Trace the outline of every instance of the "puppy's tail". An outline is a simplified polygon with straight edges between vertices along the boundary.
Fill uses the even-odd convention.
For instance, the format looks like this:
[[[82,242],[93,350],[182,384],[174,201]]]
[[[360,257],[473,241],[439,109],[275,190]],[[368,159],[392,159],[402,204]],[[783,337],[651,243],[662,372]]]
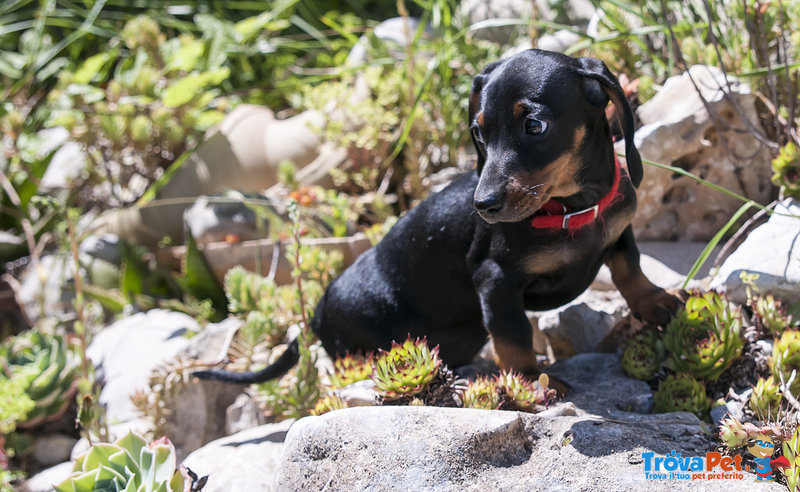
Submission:
[[[287,373],[299,360],[299,354],[298,341],[296,338],[290,342],[288,347],[274,363],[259,371],[239,372],[235,372],[216,369],[199,371],[193,373],[192,375],[201,379],[243,384],[259,383],[280,377]]]

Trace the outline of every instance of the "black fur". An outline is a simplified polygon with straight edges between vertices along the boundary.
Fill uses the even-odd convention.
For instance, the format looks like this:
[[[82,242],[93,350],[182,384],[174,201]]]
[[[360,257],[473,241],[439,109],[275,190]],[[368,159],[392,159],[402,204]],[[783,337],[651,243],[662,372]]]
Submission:
[[[550,310],[571,301],[589,286],[603,262],[609,262],[617,285],[644,282],[626,290],[620,288],[633,309],[652,321],[662,321],[676,305],[640,274],[638,254],[629,223],[635,208],[635,186],[641,181],[642,165],[633,141],[633,117],[618,82],[601,61],[533,50],[491,64],[476,78],[469,104],[469,116],[478,153],[477,171],[464,174],[439,193],[430,196],[398,222],[379,244],[364,254],[327,288],[310,324],[330,356],[385,348],[410,336],[427,338],[430,345],[439,345],[442,358],[451,368],[470,362],[490,337],[507,351],[532,355],[532,330],[524,310]],[[511,178],[528,179],[573,149],[580,166],[574,177],[580,190],[568,196],[552,196],[575,211],[589,207],[609,192],[615,169],[612,141],[604,110],[609,98],[616,104],[626,139],[627,163],[632,180],[622,179],[619,199],[595,223],[576,231],[534,229],[529,220],[544,198],[536,195],[550,184],[534,185],[524,199],[525,206],[509,203]],[[259,372],[235,374],[224,371],[201,371],[199,377],[244,383],[258,382],[281,375],[297,360],[296,343],[277,364]],[[535,357],[506,359],[498,349],[499,364],[529,373],[536,373]],[[536,137],[525,132],[526,118],[547,119],[547,132]],[[488,195],[498,207],[477,213],[473,203]],[[658,305],[635,293],[645,284]],[[514,114],[514,104],[522,101],[528,109],[520,118]],[[574,137],[581,127],[586,135],[577,149]]]

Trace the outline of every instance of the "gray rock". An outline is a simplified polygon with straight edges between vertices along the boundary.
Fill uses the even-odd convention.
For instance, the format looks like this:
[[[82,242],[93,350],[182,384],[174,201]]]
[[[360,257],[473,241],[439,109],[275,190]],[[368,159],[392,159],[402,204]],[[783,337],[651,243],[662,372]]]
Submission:
[[[33,323],[43,317],[49,317],[60,318],[71,309],[71,303],[75,295],[62,287],[73,280],[75,268],[71,256],[65,252],[41,257],[38,267],[32,263],[27,267],[20,279],[21,285],[18,295],[18,299],[28,318]]]
[[[69,462],[64,462],[40,472],[26,479],[18,488],[19,492],[53,492],[53,485],[61,482],[69,476],[73,468],[73,463]]]
[[[265,424],[264,412],[258,406],[252,396],[246,393],[242,393],[235,397],[234,401],[226,410],[225,435],[229,435],[244,431]]]
[[[414,37],[419,27],[419,19],[410,16],[407,21],[402,17],[394,17],[381,22],[374,28],[373,33],[376,38],[381,40],[386,43],[390,54],[398,59],[404,59],[406,55],[405,47]],[[362,36],[359,40],[353,47],[348,55],[346,62],[346,66],[358,66],[369,62],[367,50],[368,39]],[[422,35],[431,36],[431,31],[429,24]],[[412,39],[408,37],[409,33]]]
[[[108,233],[97,235],[91,235],[85,238],[79,245],[79,252],[80,254],[103,260],[117,266],[121,265],[122,259],[122,252],[120,240],[116,235]]]
[[[191,317],[182,313],[158,309],[154,309],[145,313],[140,313],[121,320],[104,329],[93,338],[87,353],[96,368],[98,378],[104,382],[99,401],[107,407],[107,417],[110,422],[122,422],[136,418],[138,413],[130,400],[130,395],[136,391],[146,389],[153,369],[174,359],[176,355],[188,345],[189,339],[183,336],[188,332],[195,332],[199,330],[199,324]]]
[[[268,424],[217,440],[190,454],[182,463],[200,476],[208,475],[208,480],[203,492],[260,491],[274,490],[274,480],[277,475],[283,443],[287,432],[293,421],[288,420],[275,424]]]
[[[191,339],[185,348],[180,351],[179,356],[188,359],[194,359],[201,363],[211,364],[215,364],[223,360],[227,353],[230,343],[236,332],[244,323],[240,318],[230,317],[218,323],[210,323]]]
[[[548,20],[567,25],[584,27],[593,16],[596,10],[592,2],[585,0],[573,0],[562,2],[555,2],[544,0],[537,0],[533,2],[526,0],[465,0],[460,3],[455,16],[465,28],[485,20],[510,21],[504,24],[489,26],[470,32],[477,38],[493,41],[499,44],[511,44],[527,35],[527,27],[523,22],[533,18],[537,20]],[[556,33],[553,37],[561,44],[566,37],[563,33]],[[551,49],[552,45],[546,47],[539,45],[543,49]]]
[[[564,53],[570,47],[582,39],[580,35],[570,30],[563,29],[557,31],[554,33],[541,36],[537,41],[536,46],[539,49]]]
[[[36,462],[44,467],[50,467],[69,460],[72,448],[74,447],[78,440],[70,436],[62,434],[53,433],[49,434],[38,435],[33,445],[31,456]]]
[[[597,351],[600,343],[611,330],[629,311],[626,301],[617,290],[602,291],[596,290],[588,290],[571,303],[551,311],[533,313],[537,329],[545,335],[551,347],[556,358],[566,358],[578,353],[592,352]]]
[[[687,74],[670,78],[656,95],[638,109],[643,126],[636,132],[635,142],[643,158],[680,167],[721,186],[762,203],[768,203],[777,192],[771,183],[771,152],[751,135],[730,100],[734,100],[745,118],[756,125],[759,120],[755,106],[755,97],[748,85],[729,76],[731,93],[727,97],[719,87],[727,87],[722,72],[714,67],[694,66],[689,71],[720,124],[717,128]],[[739,207],[741,202],[727,195],[715,192],[689,178],[675,175],[668,171],[646,166],[644,179],[637,193],[639,205],[633,224],[636,235],[640,240],[684,240],[705,241],[715,234]]]
[[[175,446],[179,461],[193,451],[214,440],[225,436],[227,410],[241,393],[242,389],[240,385],[228,384],[212,381],[192,379],[186,383],[178,386],[175,391],[165,399],[165,405],[170,411],[163,426],[164,433],[168,436]]]
[[[470,26],[482,21],[493,20],[502,20],[511,21],[526,20],[530,18],[533,11],[531,2],[527,0],[494,0],[490,1],[484,0],[465,0],[460,3],[455,17],[460,20],[464,27]],[[527,34],[527,27],[523,24],[510,22],[506,25],[499,25],[475,30],[471,32],[474,37],[495,42],[499,44],[510,44]]]
[[[626,377],[621,367],[618,354],[587,353],[578,355],[558,362],[546,370],[546,373],[561,380],[571,387],[567,399],[583,411],[590,412],[609,417],[617,416],[621,418],[631,412],[640,414],[649,412],[652,405],[652,391],[646,382]]]
[[[685,456],[702,456],[712,448],[695,417],[688,414],[642,415],[630,414],[623,419],[608,419],[594,415],[545,417],[514,412],[422,407],[357,407],[301,419],[292,426],[286,438],[276,490],[435,490],[439,491],[484,490],[514,491],[531,490],[695,490],[698,484],[687,480],[646,480],[644,468],[645,453],[664,455],[674,450]],[[703,484],[704,490],[726,490],[743,484],[740,480],[714,480]],[[753,475],[744,475],[745,484],[754,481]]]
[[[85,172],[88,160],[86,151],[83,145],[76,142],[68,141],[63,143],[53,156],[40,182],[40,187],[51,190],[68,188],[71,184]]]
[[[202,244],[225,241],[228,236],[236,236],[237,242],[267,237],[268,223],[265,223],[262,231],[258,231],[256,213],[242,202],[232,202],[228,200],[221,201],[209,196],[202,196],[197,198],[192,206],[184,212],[184,219],[186,226],[198,244]]]
[[[740,402],[733,400],[729,400],[723,405],[719,405],[711,409],[710,412],[711,419],[716,425],[720,425],[723,419],[729,416],[729,415],[741,421],[743,418],[743,406]]]
[[[770,293],[790,304],[800,300],[800,219],[777,214],[800,215],[800,202],[788,199],[776,206],[775,214],[771,216],[768,222],[758,227],[750,233],[742,244],[724,262],[712,281],[712,287],[725,290],[734,302],[743,303],[747,300],[745,289],[739,277],[742,272],[759,273],[759,278],[754,282],[762,294]]]

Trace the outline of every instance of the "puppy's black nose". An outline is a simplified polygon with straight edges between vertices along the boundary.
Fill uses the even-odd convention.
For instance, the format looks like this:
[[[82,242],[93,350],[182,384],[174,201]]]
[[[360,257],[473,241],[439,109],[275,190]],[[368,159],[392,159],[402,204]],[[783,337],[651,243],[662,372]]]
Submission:
[[[480,196],[474,196],[474,207],[478,212],[482,213],[495,214],[500,211],[503,205],[504,198],[502,193],[498,192],[493,192]]]

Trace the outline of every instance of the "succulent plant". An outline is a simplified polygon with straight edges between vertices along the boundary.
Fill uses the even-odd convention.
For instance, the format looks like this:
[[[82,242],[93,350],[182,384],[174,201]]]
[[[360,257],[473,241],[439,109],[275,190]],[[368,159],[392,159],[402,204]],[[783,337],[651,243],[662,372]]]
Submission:
[[[8,364],[7,371],[11,379],[24,379],[26,387],[25,392],[34,403],[33,408],[28,411],[24,421],[16,424],[22,427],[33,427],[43,422],[59,418],[66,410],[72,401],[77,388],[77,381],[79,377],[80,359],[76,344],[61,335],[52,335],[36,330],[31,330],[8,340],[0,346],[0,360],[4,359]]]
[[[653,410],[657,413],[680,411],[686,411],[701,416],[708,410],[709,405],[709,401],[706,395],[705,385],[690,375],[683,373],[684,374],[670,375],[660,383],[658,390],[653,394],[654,402]]]
[[[769,361],[769,365],[776,383],[781,382],[789,384],[792,372],[795,371],[795,378],[791,382],[789,389],[793,395],[797,395],[800,391],[800,332],[795,330],[787,330],[782,333],[781,337],[774,342],[772,355]]]
[[[334,359],[334,371],[329,375],[330,385],[334,388],[342,388],[355,382],[370,379],[373,371],[372,354],[367,354],[367,356],[346,354],[348,355]]]
[[[783,455],[789,463],[789,467],[781,471],[786,479],[788,489],[793,492],[800,488],[800,427],[796,427],[793,432],[791,438],[783,440],[782,445]]]
[[[774,173],[771,179],[776,186],[782,187],[784,194],[791,197],[800,198],[800,149],[795,143],[791,141],[780,149],[779,155],[772,161],[772,166]]]
[[[792,316],[788,314],[781,300],[776,298],[772,294],[756,297],[753,307],[760,325],[764,328],[766,332],[775,336],[780,336],[787,328],[793,326]]]
[[[532,382],[516,372],[505,370],[496,376],[496,383],[500,390],[502,400],[499,408],[531,412],[537,412],[543,410],[546,405],[555,397],[555,389],[548,389],[549,383],[549,379],[547,375],[543,373],[539,377],[538,381]]]
[[[741,422],[735,418],[728,416],[730,417],[724,418],[720,426],[720,438],[729,449],[733,449],[746,445],[749,439],[749,434],[744,428]]]
[[[481,376],[470,382],[462,395],[463,406],[466,408],[472,408],[492,410],[500,408],[500,397],[497,379]]]
[[[413,340],[409,337],[402,345],[394,343],[389,351],[381,351],[376,358],[372,378],[377,390],[385,399],[390,400],[406,396],[413,396],[419,394],[437,376],[442,362],[438,354],[438,346],[430,349],[425,338]]]
[[[750,409],[762,420],[775,420],[777,416],[782,398],[779,385],[775,383],[774,379],[771,375],[768,379],[760,378],[759,379],[751,394],[749,402]]]
[[[665,352],[664,345],[660,337],[658,330],[654,327],[646,327],[635,335],[626,345],[621,361],[621,365],[628,375],[634,378],[647,381],[653,379],[658,371],[665,357]]]
[[[713,381],[717,379],[733,362],[741,353],[744,343],[740,333],[742,324],[740,310],[734,307],[718,293],[711,291],[701,294],[695,294],[688,299],[685,306],[667,326],[663,340],[665,348],[670,352],[664,365],[676,372],[687,372],[700,379]]]
[[[226,273],[224,280],[224,289],[228,298],[228,310],[233,313],[244,313],[252,311],[259,311],[267,313],[272,311],[269,305],[272,298],[275,294],[276,286],[274,282],[255,273],[251,272],[240,266],[235,266]]]
[[[311,415],[321,415],[334,410],[348,408],[347,403],[343,401],[341,397],[334,393],[330,393],[320,398],[315,406],[311,411]]]
[[[187,469],[183,467],[177,467],[177,458],[175,449],[171,442],[165,437],[148,444],[144,439],[130,432],[113,443],[98,443],[92,446],[88,452],[76,458],[71,475],[65,480],[53,488],[58,492],[73,492],[86,491],[187,492],[198,489],[192,487],[192,479]]]

